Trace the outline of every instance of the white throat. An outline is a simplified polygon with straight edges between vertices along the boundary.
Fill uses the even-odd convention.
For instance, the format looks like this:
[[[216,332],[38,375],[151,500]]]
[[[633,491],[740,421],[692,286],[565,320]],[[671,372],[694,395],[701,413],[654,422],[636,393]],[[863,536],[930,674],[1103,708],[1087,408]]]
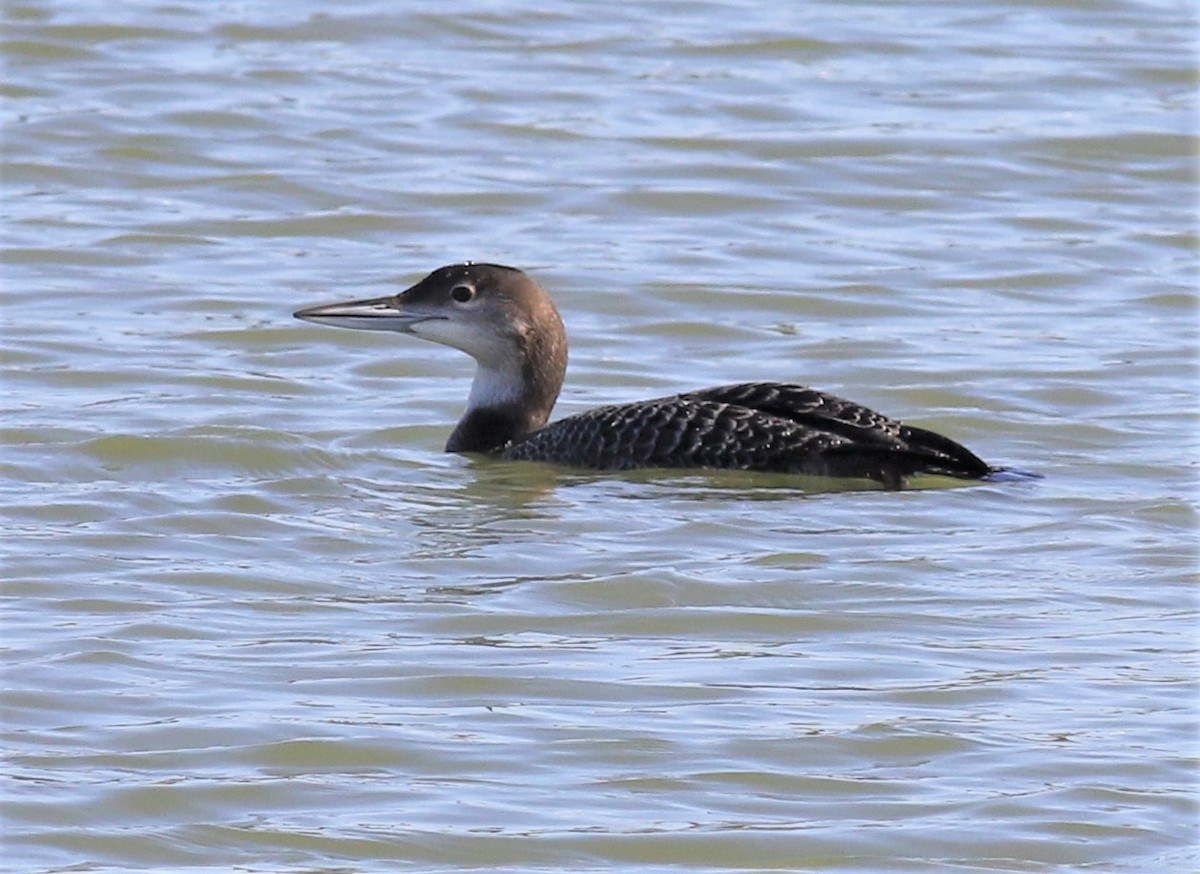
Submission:
[[[497,368],[478,364],[468,399],[468,411],[484,408],[492,408],[520,402],[526,391],[519,363],[515,362],[511,365]]]

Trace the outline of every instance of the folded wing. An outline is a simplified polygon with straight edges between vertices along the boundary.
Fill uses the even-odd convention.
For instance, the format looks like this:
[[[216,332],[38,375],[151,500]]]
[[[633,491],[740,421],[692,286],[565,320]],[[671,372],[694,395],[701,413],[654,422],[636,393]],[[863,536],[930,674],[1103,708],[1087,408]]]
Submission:
[[[993,469],[960,444],[935,433],[906,425],[853,402],[803,386],[779,383],[745,383],[711,388],[653,400],[602,407],[557,421],[500,450],[501,457],[514,460],[537,460],[598,469],[616,470],[646,467],[697,467],[739,469],[814,475],[868,478],[899,489],[906,477],[923,472],[967,479],[985,478]]]

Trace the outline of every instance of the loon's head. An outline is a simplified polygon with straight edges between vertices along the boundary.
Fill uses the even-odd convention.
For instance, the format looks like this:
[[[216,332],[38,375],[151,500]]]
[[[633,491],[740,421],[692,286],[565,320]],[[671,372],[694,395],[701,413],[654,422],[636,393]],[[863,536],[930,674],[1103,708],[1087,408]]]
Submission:
[[[468,404],[468,410],[514,404],[527,412],[537,428],[546,421],[563,382],[567,359],[567,344],[562,320],[547,292],[523,271],[501,265],[467,262],[441,267],[398,295],[305,308],[293,314],[301,320],[340,327],[406,333],[461,350],[475,358],[478,367]]]

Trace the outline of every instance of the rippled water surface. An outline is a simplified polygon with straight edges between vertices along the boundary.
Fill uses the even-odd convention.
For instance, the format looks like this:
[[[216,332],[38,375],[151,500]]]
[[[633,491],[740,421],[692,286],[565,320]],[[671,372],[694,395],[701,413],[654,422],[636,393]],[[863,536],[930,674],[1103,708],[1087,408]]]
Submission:
[[[1184,2],[779,3],[385,2],[15,2],[4,6],[3,391],[5,866],[14,871],[181,870],[307,871],[484,870],[1181,871],[1197,869],[1197,378],[1194,9]],[[959,439],[992,462],[1041,472],[1041,481],[897,492],[742,474],[597,475],[447,456],[440,451],[468,391],[469,359],[406,337],[318,328],[290,318],[300,305],[390,293],[441,264],[469,258],[521,265],[552,289],[572,336],[572,367],[557,413],[723,382],[778,378],[820,386]]]

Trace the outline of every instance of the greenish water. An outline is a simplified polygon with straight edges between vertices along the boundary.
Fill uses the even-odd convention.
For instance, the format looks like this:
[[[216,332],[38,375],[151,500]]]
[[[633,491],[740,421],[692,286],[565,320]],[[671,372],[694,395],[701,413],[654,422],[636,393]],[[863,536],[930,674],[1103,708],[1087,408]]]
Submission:
[[[3,275],[4,860],[11,871],[197,870],[300,871],[490,870],[1181,871],[1197,868],[1197,373],[1194,10],[1181,4],[760,4],[733,0],[598,7],[581,3],[300,3],[12,3],[5,7]],[[742,474],[596,475],[451,457],[439,451],[466,400],[470,361],[411,339],[317,328],[290,318],[298,306],[393,291],[441,264],[469,258],[521,265],[552,289],[572,337],[572,365],[557,413],[724,382],[777,379],[809,383],[957,438],[991,462],[1042,472],[1043,481],[889,493]]]

